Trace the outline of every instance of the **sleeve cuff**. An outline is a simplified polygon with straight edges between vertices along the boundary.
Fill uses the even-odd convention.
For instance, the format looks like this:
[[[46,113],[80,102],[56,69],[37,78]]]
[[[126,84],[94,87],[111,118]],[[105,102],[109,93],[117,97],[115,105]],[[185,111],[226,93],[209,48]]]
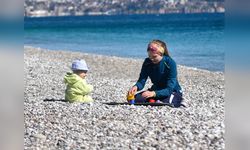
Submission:
[[[140,91],[141,89],[141,88],[137,82],[134,86],[137,86],[137,90]]]

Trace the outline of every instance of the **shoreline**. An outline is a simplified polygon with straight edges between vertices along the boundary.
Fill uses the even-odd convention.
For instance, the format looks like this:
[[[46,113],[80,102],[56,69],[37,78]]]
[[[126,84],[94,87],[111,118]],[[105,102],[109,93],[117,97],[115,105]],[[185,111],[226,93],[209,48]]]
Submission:
[[[143,58],[133,58],[124,56],[123,58],[122,56],[108,55],[100,54],[90,53],[78,51],[66,50],[59,50],[47,49],[39,47],[30,46],[28,45],[24,45],[24,49],[26,48],[30,48],[42,50],[52,51],[67,52],[78,53],[82,53],[88,55],[99,56],[114,57],[120,58],[129,59],[140,61],[142,61],[145,59]],[[177,66],[182,67],[184,67],[188,69],[200,71],[211,72],[221,74],[223,74],[224,76],[225,72],[223,71],[213,71],[205,69],[194,67],[182,65],[177,64]]]
[[[24,46],[24,123],[25,127],[24,132],[24,149],[140,149],[225,149],[225,125],[224,121],[225,115],[225,81],[223,73],[216,73],[204,70],[197,70],[183,66],[178,66],[178,79],[183,91],[184,97],[188,104],[187,108],[156,107],[117,105],[119,106],[109,106],[102,103],[108,102],[125,102],[128,89],[135,83],[138,78],[141,66],[143,60],[137,60],[113,56],[93,55],[80,52],[62,51],[56,51]],[[91,95],[95,102],[90,104],[73,103],[73,104],[59,101],[60,99],[64,99],[64,92],[66,87],[63,81],[63,77],[70,69],[71,61],[77,58],[85,59],[90,69],[86,79],[88,83],[94,85],[94,90]],[[50,102],[43,101],[46,99],[54,99],[58,101]],[[148,81],[146,84],[146,88],[152,84]]]

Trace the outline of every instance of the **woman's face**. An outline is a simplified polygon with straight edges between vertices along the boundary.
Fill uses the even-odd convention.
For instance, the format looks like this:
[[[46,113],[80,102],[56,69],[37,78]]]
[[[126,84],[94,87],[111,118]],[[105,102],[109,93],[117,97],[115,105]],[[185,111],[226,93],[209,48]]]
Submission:
[[[163,56],[157,53],[153,53],[149,51],[148,53],[149,59],[154,63],[152,64],[157,64],[162,60]]]

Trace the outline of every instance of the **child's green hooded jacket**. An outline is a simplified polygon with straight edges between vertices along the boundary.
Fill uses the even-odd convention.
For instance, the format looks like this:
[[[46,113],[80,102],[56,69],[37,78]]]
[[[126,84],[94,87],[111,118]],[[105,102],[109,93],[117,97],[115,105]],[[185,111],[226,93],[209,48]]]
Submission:
[[[67,84],[67,88],[65,92],[65,99],[70,102],[88,102],[92,102],[93,100],[88,94],[93,90],[93,86],[89,84],[87,84],[86,80],[81,78],[81,77],[76,74],[72,73],[67,73],[64,78],[64,82]]]

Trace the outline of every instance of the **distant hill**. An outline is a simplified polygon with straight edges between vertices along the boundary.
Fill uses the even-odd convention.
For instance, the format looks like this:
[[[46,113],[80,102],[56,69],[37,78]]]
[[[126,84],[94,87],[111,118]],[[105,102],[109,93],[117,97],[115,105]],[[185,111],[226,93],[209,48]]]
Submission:
[[[43,16],[56,16],[79,15],[103,15],[124,14],[155,14],[178,13],[208,13],[221,12],[225,12],[224,4],[224,0],[25,0],[24,7],[24,16],[32,16],[36,17]]]

